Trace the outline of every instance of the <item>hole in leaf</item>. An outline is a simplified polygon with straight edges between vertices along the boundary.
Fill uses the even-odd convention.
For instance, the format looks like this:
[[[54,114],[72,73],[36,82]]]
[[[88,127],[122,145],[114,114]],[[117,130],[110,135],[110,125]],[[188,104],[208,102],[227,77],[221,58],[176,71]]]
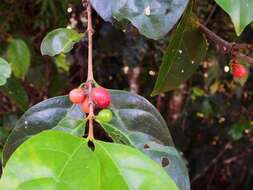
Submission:
[[[147,144],[144,144],[144,149],[149,149],[151,147]]]
[[[169,14],[170,10],[171,11],[168,7],[165,12],[165,15]]]
[[[168,158],[164,157],[162,159],[161,165],[162,163],[162,167],[166,167],[170,164],[170,160]]]
[[[104,130],[95,120],[93,124],[94,126],[94,138],[98,140],[101,140],[107,142],[113,142],[113,141],[109,136],[105,130]],[[85,134],[82,136],[85,138],[87,138],[88,134],[88,130],[89,130],[88,126],[88,122],[87,121],[86,125],[85,129],[86,127]]]
[[[88,141],[88,145],[91,150],[94,151],[95,150],[95,146],[93,142],[92,141]]]

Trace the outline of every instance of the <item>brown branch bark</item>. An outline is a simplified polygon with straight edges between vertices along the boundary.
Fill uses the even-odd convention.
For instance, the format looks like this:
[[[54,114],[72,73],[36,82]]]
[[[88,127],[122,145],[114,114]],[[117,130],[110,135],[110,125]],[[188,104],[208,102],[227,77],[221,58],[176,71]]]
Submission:
[[[251,57],[241,52],[241,50],[250,49],[248,50],[253,50],[253,44],[238,44],[234,42],[229,42],[223,39],[219,36],[209,29],[204,25],[200,23],[198,23],[199,29],[205,34],[207,38],[215,44],[217,49],[223,54],[231,55],[232,56],[235,58],[240,59],[248,63],[252,66],[253,66],[253,57]]]
[[[89,122],[89,130],[87,139],[93,141],[94,139],[94,126],[93,122],[94,118],[94,107],[91,95],[92,93],[92,86],[94,81],[93,70],[93,35],[94,31],[92,25],[92,10],[91,5],[89,0],[84,0],[82,1],[84,8],[86,5],[87,11],[87,17],[88,23],[87,27],[88,43],[88,71],[87,80],[86,82],[88,90],[89,106],[89,114],[87,117],[87,118]]]

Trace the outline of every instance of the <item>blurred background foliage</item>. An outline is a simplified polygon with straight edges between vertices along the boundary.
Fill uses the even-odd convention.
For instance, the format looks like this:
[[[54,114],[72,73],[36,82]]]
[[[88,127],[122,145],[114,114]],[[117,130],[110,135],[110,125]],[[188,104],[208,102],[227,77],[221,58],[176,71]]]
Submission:
[[[188,163],[192,186],[192,190],[215,189],[240,189],[249,190],[253,188],[253,106],[252,102],[253,94],[253,78],[250,74],[248,79],[243,85],[234,80],[229,70],[229,57],[219,54],[212,45],[208,51],[207,56],[191,79],[184,83],[176,90],[151,98],[150,95],[155,83],[163,55],[170,39],[170,35],[159,41],[150,40],[138,34],[137,30],[131,26],[123,28],[119,25],[112,25],[103,21],[95,12],[94,26],[95,30],[94,41],[94,53],[95,77],[98,83],[107,88],[128,90],[139,94],[150,100],[160,111],[167,122],[173,136],[177,148],[182,151]],[[69,55],[60,55],[55,58],[50,58],[46,56],[41,56],[40,45],[44,36],[53,29],[60,27],[73,28],[80,32],[85,32],[86,22],[86,14],[79,1],[75,0],[28,0],[24,1],[10,0],[1,0],[0,5],[0,57],[11,59],[14,65],[16,61],[24,65],[23,70],[15,72],[5,85],[0,87],[0,143],[1,148],[19,116],[29,107],[45,99],[59,95],[67,94],[69,90],[77,86],[86,79],[87,61],[87,41],[86,37],[76,45]],[[195,11],[200,19],[211,29],[220,36],[229,41],[252,43],[253,28],[249,25],[240,37],[236,37],[232,23],[228,15],[217,6],[213,0],[198,0]],[[17,55],[23,56],[22,60],[17,60]]]

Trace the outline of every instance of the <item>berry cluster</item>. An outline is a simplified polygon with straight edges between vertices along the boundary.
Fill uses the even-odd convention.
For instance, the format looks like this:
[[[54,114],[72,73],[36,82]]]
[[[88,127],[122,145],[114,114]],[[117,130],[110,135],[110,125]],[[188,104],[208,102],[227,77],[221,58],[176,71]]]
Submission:
[[[92,105],[95,107],[93,108],[103,109],[98,113],[99,114],[95,117],[102,122],[107,122],[111,121],[112,117],[112,113],[109,109],[105,109],[110,107],[111,99],[111,97],[109,91],[106,89],[101,87],[97,87],[92,89],[91,93]],[[75,104],[80,104],[83,112],[88,113],[90,112],[90,103],[88,95],[85,89],[83,88],[77,88],[70,91],[69,96],[70,101]]]

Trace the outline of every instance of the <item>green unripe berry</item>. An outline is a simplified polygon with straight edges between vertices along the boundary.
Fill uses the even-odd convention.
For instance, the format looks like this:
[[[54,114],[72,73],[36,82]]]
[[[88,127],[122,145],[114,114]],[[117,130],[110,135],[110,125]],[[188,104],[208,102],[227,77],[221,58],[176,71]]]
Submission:
[[[107,123],[111,121],[113,116],[112,112],[110,112],[112,111],[108,109],[104,109],[100,111],[96,117],[96,119],[103,123]]]

